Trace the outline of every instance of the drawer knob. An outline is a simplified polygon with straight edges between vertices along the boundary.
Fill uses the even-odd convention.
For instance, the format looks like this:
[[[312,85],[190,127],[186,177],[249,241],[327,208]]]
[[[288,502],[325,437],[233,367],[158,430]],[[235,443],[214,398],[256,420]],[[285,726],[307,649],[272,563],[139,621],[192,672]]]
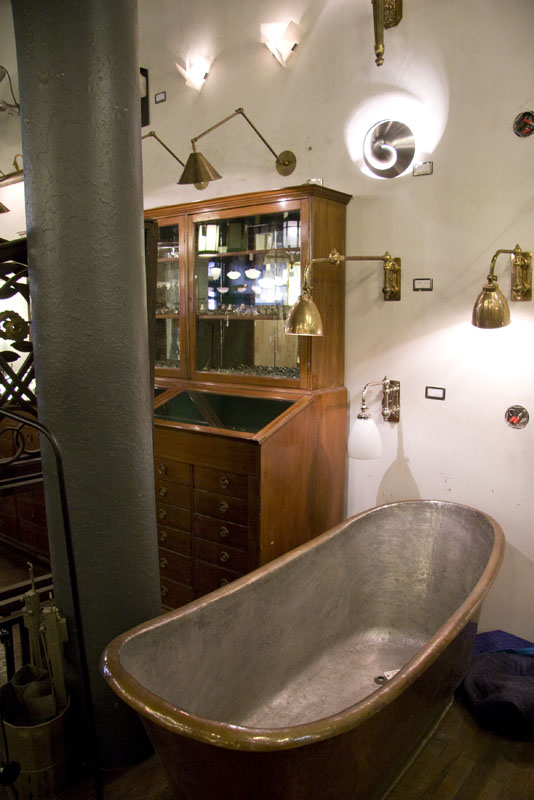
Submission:
[[[159,534],[159,539],[162,543],[163,542],[167,541],[168,537],[168,535],[166,531],[161,531]]]
[[[229,507],[229,506],[228,502],[224,501],[221,501],[219,505],[219,509],[220,513],[225,513],[228,511]]]
[[[158,463],[157,470],[158,474],[162,475],[166,475],[167,473],[167,466],[164,464],[160,463],[159,465]]]
[[[225,476],[222,476],[219,481],[221,488],[225,489],[228,488],[228,487],[230,483],[229,479]]]
[[[162,486],[160,486],[158,490],[158,494],[163,497],[164,497],[167,495],[167,491],[166,487]]]
[[[166,586],[162,586],[164,587],[161,587],[161,595],[163,598],[166,597],[169,591],[167,587]]]
[[[220,586],[222,587],[228,585],[229,582],[228,579],[224,578],[223,577],[220,581]]]
[[[166,519],[167,515],[167,512],[163,509],[159,509],[158,511],[158,515],[159,519]]]
[[[160,566],[161,569],[165,569],[168,565],[168,562],[166,558],[165,557],[161,557],[159,562]]]
[[[222,563],[226,563],[230,560],[230,556],[226,551],[222,551],[219,557],[220,562]]]
[[[229,532],[228,528],[225,526],[221,526],[219,530],[219,535],[221,538],[225,538],[228,536]]]

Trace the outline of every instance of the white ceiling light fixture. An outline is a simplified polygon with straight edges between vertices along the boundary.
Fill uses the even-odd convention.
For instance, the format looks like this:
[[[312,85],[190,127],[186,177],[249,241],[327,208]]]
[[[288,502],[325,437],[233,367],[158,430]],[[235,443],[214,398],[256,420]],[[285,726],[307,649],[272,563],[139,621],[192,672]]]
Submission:
[[[175,63],[177,69],[186,80],[186,86],[195,89],[197,92],[201,90],[212,66],[210,61],[207,57],[197,54],[187,56],[185,66],[183,66],[176,62]]]
[[[282,66],[286,66],[290,57],[297,47],[300,42],[301,36],[301,31],[298,25],[293,21],[287,23],[265,23],[260,25],[261,40],[268,48],[276,59]]]

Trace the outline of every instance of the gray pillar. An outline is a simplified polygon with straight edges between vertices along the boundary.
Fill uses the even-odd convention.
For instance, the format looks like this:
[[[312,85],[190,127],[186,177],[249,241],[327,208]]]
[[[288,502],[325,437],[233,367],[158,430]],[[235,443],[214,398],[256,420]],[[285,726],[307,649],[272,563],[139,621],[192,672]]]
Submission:
[[[143,237],[139,64],[137,50],[137,8],[134,0],[13,0],[22,111],[21,115],[36,376],[40,421],[55,434],[62,450],[92,694],[102,763],[109,766],[129,763],[147,752],[142,728],[135,714],[117,701],[99,674],[101,651],[114,636],[160,612],[152,457],[152,399],[148,378],[149,365]],[[51,453],[44,447],[44,472],[53,577],[58,604],[70,622],[73,700],[80,700],[80,656],[73,646],[73,600]]]

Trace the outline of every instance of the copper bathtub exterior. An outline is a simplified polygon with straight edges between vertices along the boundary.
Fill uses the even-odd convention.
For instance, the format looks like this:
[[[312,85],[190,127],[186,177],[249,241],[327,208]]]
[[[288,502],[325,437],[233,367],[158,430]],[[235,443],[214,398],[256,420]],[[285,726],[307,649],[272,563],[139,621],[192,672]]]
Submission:
[[[468,668],[481,604],[498,572],[504,549],[504,536],[496,521],[476,509],[448,502],[418,500],[387,504],[356,515],[297,549],[225,587],[123,634],[107,647],[102,660],[103,675],[116,694],[139,713],[179,800],[377,800],[383,798],[439,721]]]

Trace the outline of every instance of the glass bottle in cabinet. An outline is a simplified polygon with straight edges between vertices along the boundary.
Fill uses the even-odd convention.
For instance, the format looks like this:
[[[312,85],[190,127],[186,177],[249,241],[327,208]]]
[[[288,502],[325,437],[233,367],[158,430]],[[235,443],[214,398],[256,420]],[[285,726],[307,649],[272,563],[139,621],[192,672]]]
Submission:
[[[300,209],[196,222],[194,229],[195,256],[196,372],[288,379],[300,379],[299,337],[287,337],[284,332],[285,320],[290,309],[300,294],[301,276],[300,233]]]
[[[180,330],[180,284],[179,261],[179,233],[178,224],[160,226],[159,231],[156,288],[155,367],[179,368],[181,363]]]

